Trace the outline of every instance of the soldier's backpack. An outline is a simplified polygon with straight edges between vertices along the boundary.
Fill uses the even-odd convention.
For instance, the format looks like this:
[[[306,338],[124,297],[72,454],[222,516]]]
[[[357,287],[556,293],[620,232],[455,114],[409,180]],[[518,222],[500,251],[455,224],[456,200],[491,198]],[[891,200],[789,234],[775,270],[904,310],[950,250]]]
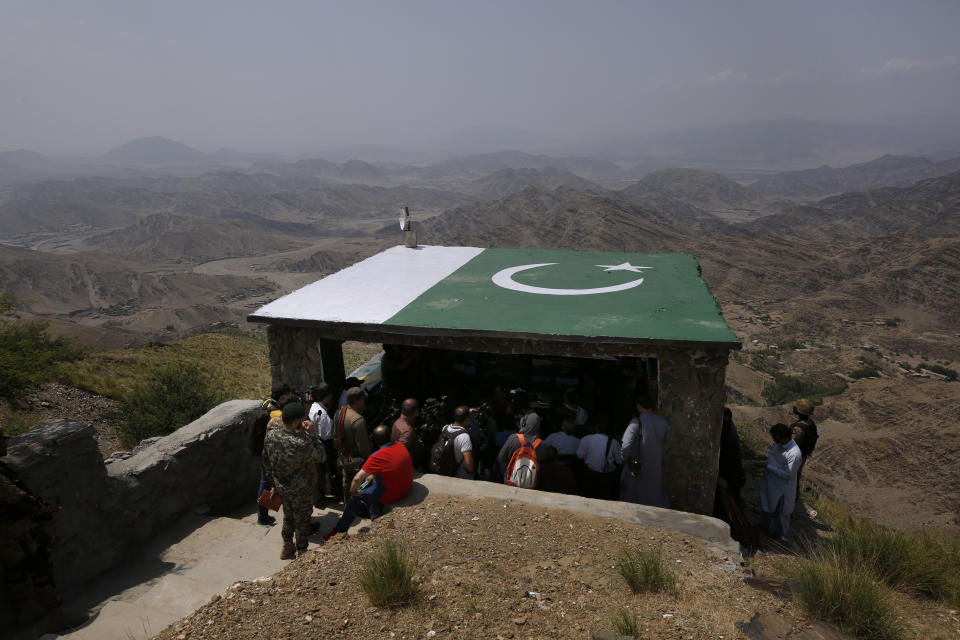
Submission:
[[[535,488],[537,483],[538,467],[536,448],[542,441],[538,438],[531,443],[527,442],[523,434],[517,434],[521,447],[514,452],[508,464],[505,476],[507,485],[522,488]]]
[[[457,436],[465,432],[461,427],[451,428],[454,425],[447,425],[442,429],[439,437],[431,448],[430,452],[429,469],[432,473],[450,476],[456,475],[457,465],[454,450],[454,441]]]
[[[811,417],[806,420],[802,420],[795,422],[790,426],[794,439],[799,447],[804,458],[809,457],[815,449],[819,436],[817,426]]]
[[[248,414],[245,419],[245,425],[248,436],[248,448],[253,455],[258,456],[262,456],[263,445],[266,433],[266,428],[271,416],[271,412],[279,410],[276,402],[272,399],[268,399],[263,401],[260,407]]]

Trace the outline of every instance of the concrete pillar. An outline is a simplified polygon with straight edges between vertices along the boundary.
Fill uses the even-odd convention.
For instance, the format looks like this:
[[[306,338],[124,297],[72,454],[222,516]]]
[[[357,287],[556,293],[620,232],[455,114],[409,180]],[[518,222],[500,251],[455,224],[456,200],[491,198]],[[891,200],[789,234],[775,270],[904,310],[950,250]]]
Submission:
[[[685,350],[662,348],[658,352],[659,375],[659,396],[662,414],[670,424],[671,436],[663,455],[663,479],[672,508],[709,515],[712,511],[718,468],[719,445],[725,394],[725,371],[728,353],[724,350]]]

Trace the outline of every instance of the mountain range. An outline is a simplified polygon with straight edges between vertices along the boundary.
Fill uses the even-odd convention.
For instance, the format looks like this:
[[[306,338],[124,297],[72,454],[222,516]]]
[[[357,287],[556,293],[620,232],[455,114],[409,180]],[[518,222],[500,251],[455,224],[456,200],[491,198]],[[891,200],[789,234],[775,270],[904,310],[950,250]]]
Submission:
[[[814,169],[785,172],[762,178],[752,184],[751,188],[764,195],[790,197],[813,198],[853,191],[890,186],[908,186],[920,180],[947,174],[960,170],[960,157],[936,163],[921,157],[886,155],[869,161],[840,168],[834,168],[824,165]]]

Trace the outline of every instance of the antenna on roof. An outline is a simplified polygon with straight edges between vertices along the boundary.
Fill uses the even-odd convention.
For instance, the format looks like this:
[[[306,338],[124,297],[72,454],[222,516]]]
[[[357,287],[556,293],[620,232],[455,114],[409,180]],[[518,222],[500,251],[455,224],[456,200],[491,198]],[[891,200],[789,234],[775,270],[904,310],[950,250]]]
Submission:
[[[402,206],[399,220],[400,226],[403,236],[403,245],[409,248],[417,248],[417,234],[412,228],[411,219],[408,206]]]

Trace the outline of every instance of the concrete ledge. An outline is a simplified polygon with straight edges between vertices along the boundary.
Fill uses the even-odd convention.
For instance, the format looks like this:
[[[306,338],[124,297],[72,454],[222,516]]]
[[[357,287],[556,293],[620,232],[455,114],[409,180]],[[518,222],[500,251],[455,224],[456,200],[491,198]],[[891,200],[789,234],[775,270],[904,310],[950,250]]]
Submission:
[[[712,517],[686,512],[616,501],[601,500],[513,487],[484,481],[473,481],[432,474],[423,474],[416,479],[410,495],[398,504],[411,504],[422,500],[424,489],[431,494],[488,498],[517,501],[546,508],[566,510],[581,515],[614,519],[679,532],[703,540],[710,551],[714,552],[739,565],[742,558],[739,544],[731,538],[729,526],[721,520]],[[417,484],[422,485],[423,489],[418,489]]]

